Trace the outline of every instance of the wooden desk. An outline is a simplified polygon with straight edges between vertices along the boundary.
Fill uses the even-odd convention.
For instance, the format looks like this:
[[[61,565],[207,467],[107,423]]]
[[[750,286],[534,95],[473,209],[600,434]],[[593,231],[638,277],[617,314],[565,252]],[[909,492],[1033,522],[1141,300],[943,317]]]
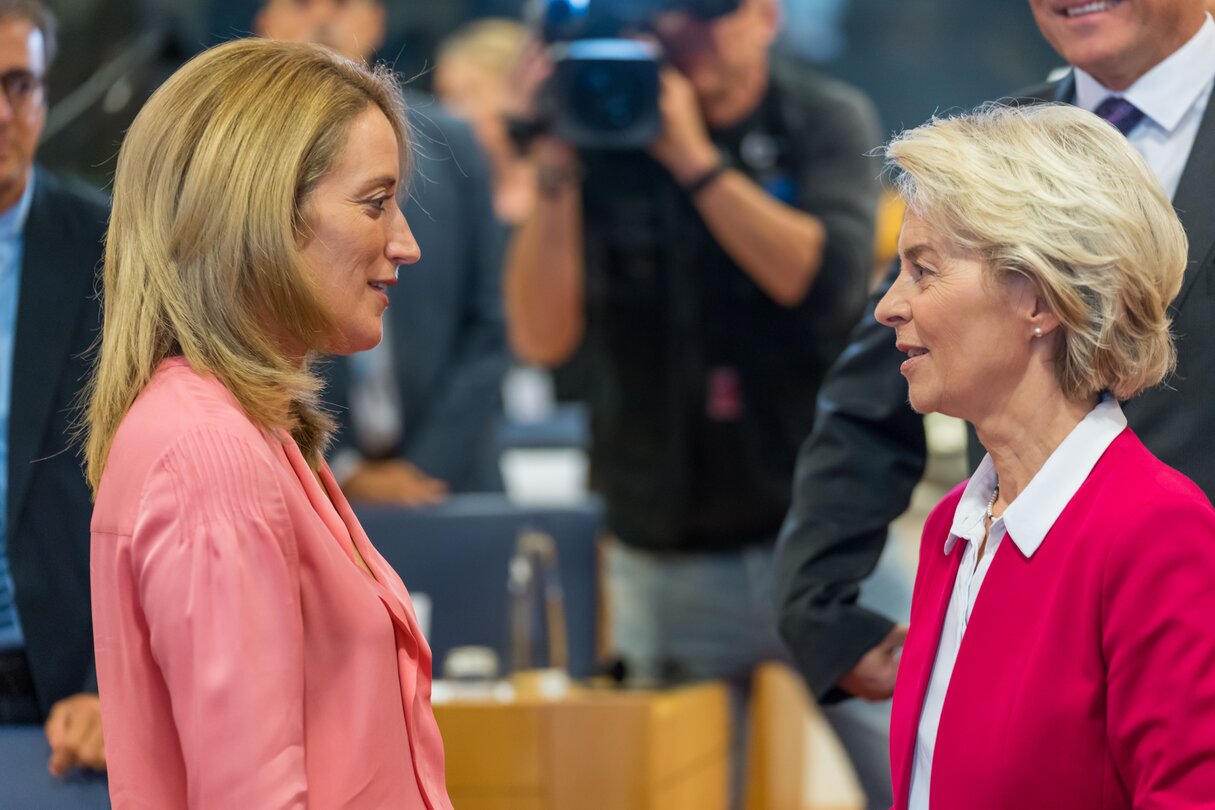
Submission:
[[[745,810],[863,810],[867,803],[851,765],[841,745],[796,672],[784,664],[766,663],[755,672],[750,708],[749,755]]]
[[[727,760],[729,744],[727,693],[723,685],[712,683],[658,692],[620,691],[576,691],[561,699],[516,698],[508,701],[459,699],[433,705],[445,741],[448,791],[457,810],[724,810],[726,803]]]

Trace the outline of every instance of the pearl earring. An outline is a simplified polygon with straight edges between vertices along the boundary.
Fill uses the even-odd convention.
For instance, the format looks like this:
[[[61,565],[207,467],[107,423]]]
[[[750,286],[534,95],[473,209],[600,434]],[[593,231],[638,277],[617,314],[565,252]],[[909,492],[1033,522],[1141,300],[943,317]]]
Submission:
[[[1033,332],[1035,337],[1042,337],[1043,333],[1043,329],[1039,326],[1034,328]]]

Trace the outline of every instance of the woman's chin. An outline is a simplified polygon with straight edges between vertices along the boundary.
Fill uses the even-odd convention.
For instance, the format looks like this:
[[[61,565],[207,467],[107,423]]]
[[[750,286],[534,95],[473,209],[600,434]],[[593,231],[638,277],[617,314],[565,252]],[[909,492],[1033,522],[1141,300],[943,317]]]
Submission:
[[[938,411],[937,403],[934,398],[925,395],[924,392],[917,392],[914,386],[909,387],[908,398],[908,402],[913,411],[920,415],[924,415]]]
[[[365,335],[346,335],[321,349],[322,353],[331,355],[346,356],[373,349],[381,342],[382,332],[377,332],[373,334],[369,333]]]

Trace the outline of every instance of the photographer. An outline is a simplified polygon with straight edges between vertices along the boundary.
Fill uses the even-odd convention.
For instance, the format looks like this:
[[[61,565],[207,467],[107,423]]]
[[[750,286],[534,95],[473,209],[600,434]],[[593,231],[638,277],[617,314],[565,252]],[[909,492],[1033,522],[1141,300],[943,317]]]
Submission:
[[[777,636],[770,585],[774,540],[788,507],[796,449],[811,427],[818,385],[858,316],[871,264],[878,167],[864,155],[879,139],[873,111],[859,92],[789,64],[770,63],[768,51],[779,26],[778,0],[741,0],[733,10],[714,16],[693,0],[655,14],[649,27],[667,59],[659,84],[660,135],[643,150],[580,150],[547,132],[534,138],[530,148],[538,168],[536,209],[512,239],[505,278],[509,336],[520,358],[552,367],[566,361],[582,343],[592,367],[592,484],[606,496],[608,525],[618,539],[607,556],[607,576],[613,640],[636,682],[723,677],[734,686],[736,710],[742,708],[750,673],[760,660],[788,658]],[[890,806],[883,727],[864,741],[844,733],[873,806]],[[534,101],[552,67],[537,46],[517,71],[516,85]],[[740,734],[734,763],[742,763]]]

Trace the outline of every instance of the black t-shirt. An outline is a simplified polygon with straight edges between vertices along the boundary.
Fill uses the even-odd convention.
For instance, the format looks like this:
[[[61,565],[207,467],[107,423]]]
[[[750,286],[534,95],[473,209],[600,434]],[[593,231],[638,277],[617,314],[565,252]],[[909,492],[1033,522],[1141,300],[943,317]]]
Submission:
[[[788,508],[795,455],[812,424],[817,388],[859,314],[872,264],[873,219],[881,164],[865,154],[880,141],[868,101],[856,91],[792,65],[776,65],[764,100],[742,124],[711,134],[729,162],[778,199],[821,218],[829,234],[823,265],[807,298],[789,309],[770,299],[715,241],[693,204],[665,170],[644,152],[585,153],[584,216],[588,357],[594,372],[589,389],[593,427],[592,482],[606,497],[609,527],[626,543],[653,549],[726,550],[773,539]]]

